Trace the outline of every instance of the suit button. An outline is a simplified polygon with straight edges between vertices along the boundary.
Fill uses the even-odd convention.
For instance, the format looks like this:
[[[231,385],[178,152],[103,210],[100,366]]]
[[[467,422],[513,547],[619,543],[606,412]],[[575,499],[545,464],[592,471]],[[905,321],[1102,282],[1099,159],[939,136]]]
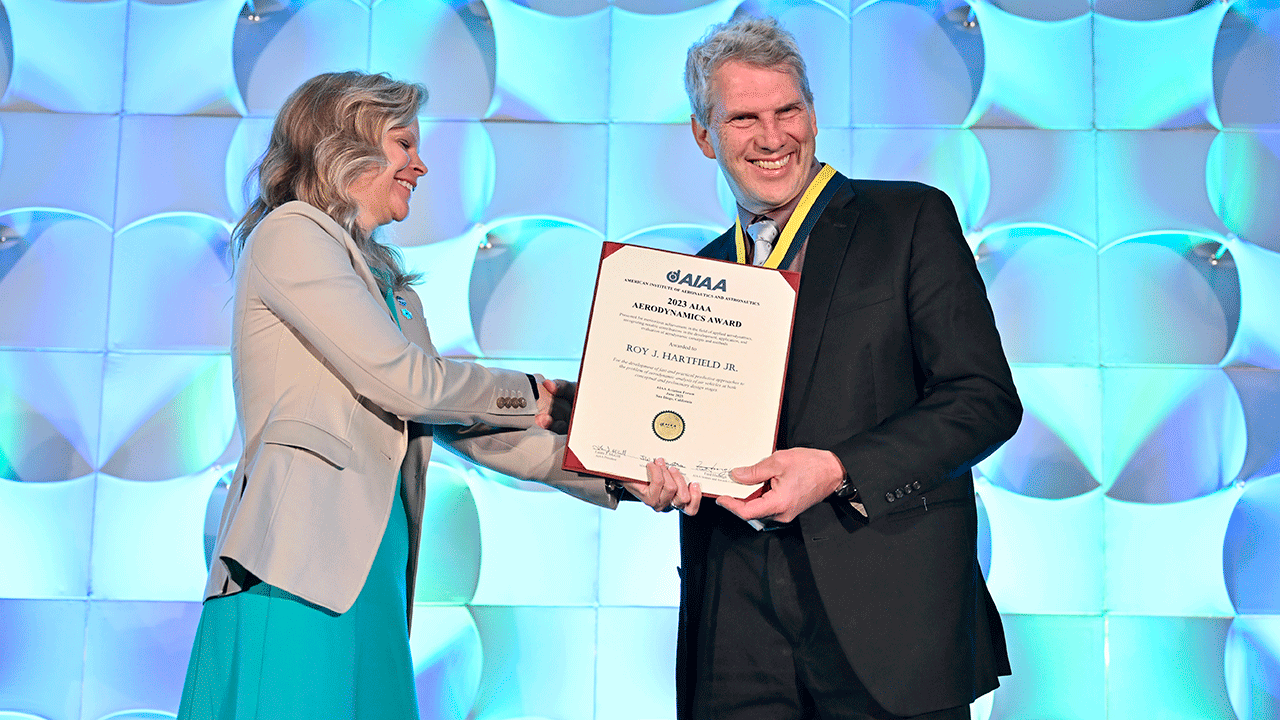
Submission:
[[[904,497],[904,493],[902,489],[897,489],[896,492],[896,497],[900,499]]]
[[[913,491],[913,488],[910,484],[905,487],[905,492],[910,495]]]
[[[913,484],[914,489],[918,490],[921,489],[921,485],[919,481],[915,481]]]
[[[522,397],[522,398],[519,399],[519,407],[522,408],[526,407],[527,403],[526,399]]]
[[[896,500],[895,496],[892,492],[888,492],[885,497],[887,502],[892,503]]]

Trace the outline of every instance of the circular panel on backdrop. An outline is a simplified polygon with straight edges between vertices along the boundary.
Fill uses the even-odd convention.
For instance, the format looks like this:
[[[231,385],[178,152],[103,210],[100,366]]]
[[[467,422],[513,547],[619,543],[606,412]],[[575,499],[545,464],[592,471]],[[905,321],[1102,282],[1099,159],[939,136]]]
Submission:
[[[1098,293],[1102,363],[1109,364],[1159,363],[1168,364],[1217,364],[1224,356],[1235,335],[1241,316],[1241,284],[1233,255],[1221,241],[1210,236],[1175,232],[1161,232],[1128,237],[1101,249],[1098,258]]]
[[[1,38],[7,63],[2,81],[7,81],[0,108],[19,111],[46,110],[59,114],[116,114],[122,109],[128,3],[120,0],[82,2],[71,0],[11,0],[5,3],[5,37]]]
[[[1280,706],[1276,703],[1280,695],[1280,617],[1237,617],[1233,621],[1227,635],[1224,656],[1224,671],[1229,699],[1236,716],[1241,720],[1274,720],[1280,716]]]
[[[1103,454],[1102,482],[1109,497],[1127,502],[1157,504],[1180,502],[1209,495],[1233,483],[1243,465],[1246,450],[1245,419],[1239,396],[1221,368],[1130,367],[1103,369],[1102,437],[1107,439]]]
[[[1219,27],[1213,60],[1214,78],[1214,97],[1222,127],[1274,127],[1280,120],[1280,94],[1274,90],[1280,86],[1280,6],[1270,0],[1235,0]]]
[[[232,0],[141,0],[129,4],[125,66],[124,105],[126,113],[162,115],[243,115],[245,111],[236,82],[231,55],[238,17],[245,7]],[[258,0],[255,4],[264,13],[269,3]],[[184,145],[184,149],[191,150],[199,145]]]
[[[1236,264],[1241,296],[1239,325],[1231,347],[1221,364],[1280,369],[1280,312],[1275,311],[1280,305],[1280,253],[1228,236],[1224,242]]]
[[[1246,439],[1246,455],[1238,478],[1245,481],[1280,473],[1280,414],[1275,411],[1280,405],[1280,370],[1243,366],[1234,366],[1223,368],[1240,399],[1244,416]]]
[[[486,114],[489,118],[563,122],[601,122],[607,120],[611,13],[605,0],[560,0],[556,2],[514,2],[510,0],[490,0],[486,6],[490,15],[496,58],[496,86]]]
[[[857,125],[960,125],[969,114],[983,81],[986,64],[984,34],[967,6],[948,7],[950,3],[932,2],[910,3],[882,1],[864,4],[853,12],[850,22],[850,45],[857,81],[851,91],[852,121]]]
[[[580,356],[593,295],[602,239],[595,230],[556,218],[532,217],[499,222],[491,226],[471,270],[470,303],[472,322],[482,354],[490,357],[503,356],[563,358]]]
[[[1237,614],[1280,614],[1280,553],[1275,552],[1280,546],[1280,474],[1260,480],[1248,482],[1234,510],[1227,528],[1223,550],[1224,573],[1228,593]]]
[[[858,128],[852,132],[852,159],[847,172],[836,164],[837,169],[853,178],[889,178],[922,182],[939,188],[946,192],[954,204],[962,228],[973,228],[986,213],[991,191],[991,171],[984,146],[973,130],[948,128]]]
[[[101,350],[107,321],[108,285],[112,247],[111,232],[102,222],[71,211],[38,209],[0,214],[0,297],[4,298],[4,322],[0,326],[0,346],[54,349]]]
[[[232,47],[232,60],[237,84],[244,106],[250,115],[273,116],[287,96],[306,80],[320,73],[366,67],[369,54],[370,31],[368,6],[351,0],[293,0],[286,3],[267,3],[260,10],[247,5],[237,20]]]
[[[470,602],[474,596],[481,570],[482,552],[480,521],[475,499],[466,481],[464,471],[454,466],[432,462],[425,482],[421,542],[419,548],[414,600],[418,603],[463,604]],[[430,437],[413,442],[430,442]]]
[[[63,481],[87,475],[97,465],[104,358],[100,354],[5,351],[0,353],[0,479],[29,482]]]
[[[1096,364],[1098,360],[1098,261],[1096,249],[1086,240],[1058,228],[1021,224],[986,230],[979,240],[975,253],[1008,360],[1017,363]]]
[[[375,71],[387,72],[398,79],[422,84],[428,89],[429,99],[422,109],[423,117],[481,119],[490,106],[494,88],[497,58],[494,23],[484,2],[448,2],[440,0],[383,0],[372,4],[370,68]]]
[[[1045,21],[1040,16],[1056,17],[1068,10],[1057,3],[1041,12],[1017,14],[997,4],[973,3],[971,7],[962,3],[946,17],[960,23],[960,28],[979,33],[982,39],[981,86],[972,102],[972,108],[962,123],[966,126],[1051,128],[1056,129],[1091,129],[1093,121],[1092,112],[1094,47],[1092,14],[1086,13],[1059,20]],[[1027,4],[1020,3],[1016,10],[1027,10]]]
[[[117,232],[112,259],[110,315],[108,321],[108,346],[114,349],[184,351],[226,351],[230,344],[233,283],[228,253],[229,229],[226,222],[203,215],[184,213],[172,213],[141,220]]]
[[[460,720],[471,717],[482,676],[485,652],[478,629],[468,607],[415,607],[413,625],[410,640],[419,709],[421,717],[443,720]]]
[[[1055,500],[1082,495],[1098,488],[1102,450],[1102,435],[1099,426],[1101,411],[1101,383],[1099,371],[1093,367],[1015,366],[1014,377],[1024,408],[1023,419],[1016,434],[979,465],[984,476],[993,484],[1026,497]]]
[[[118,478],[141,481],[161,481],[195,474],[239,453],[240,439],[237,432],[230,357],[225,355],[111,354],[107,358],[104,382],[101,457],[107,458],[100,470]]]
[[[1244,240],[1274,252],[1280,251],[1280,134],[1272,132],[1224,132],[1217,136],[1210,147],[1206,161],[1206,191],[1215,213],[1229,230]],[[1256,94],[1280,97],[1279,91]]]
[[[1096,124],[1099,129],[1142,129],[1220,126],[1214,101],[1213,72],[1214,52],[1219,26],[1230,3],[1186,0],[1171,2],[1133,2],[1129,0],[1101,0],[1096,3],[1091,22],[1095,63],[1092,77],[1096,90]],[[1135,63],[1135,58],[1161,58],[1158,62]]]

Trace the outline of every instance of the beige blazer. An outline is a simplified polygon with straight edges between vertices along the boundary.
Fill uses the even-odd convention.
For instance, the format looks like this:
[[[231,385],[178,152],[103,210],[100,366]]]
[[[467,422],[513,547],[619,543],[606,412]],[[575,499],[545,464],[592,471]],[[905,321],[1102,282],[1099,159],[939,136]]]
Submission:
[[[233,388],[245,449],[232,478],[219,529],[205,598],[236,592],[245,570],[264,581],[337,613],[349,609],[363,586],[385,529],[408,439],[406,422],[531,428],[536,403],[526,374],[442,358],[431,349],[409,342],[390,315],[373,276],[351,237],[331,217],[297,200],[281,206],[264,218],[246,242],[236,266],[232,340]],[[421,493],[410,517],[415,539],[421,518]],[[555,440],[536,434],[534,438],[554,452]]]
[[[606,491],[603,479],[564,471],[561,467],[566,438],[535,426],[520,431],[480,424],[470,426],[450,425],[424,425],[410,422],[409,427],[409,443],[401,468],[401,494],[409,519],[410,552],[407,573],[408,596],[411,601],[414,595],[428,467],[433,439],[459,454],[504,474],[524,480],[539,481],[585,501],[611,509],[617,506],[618,499]],[[399,321],[405,335],[410,341],[432,354],[437,354],[429,334],[419,296],[411,288],[402,288],[396,291],[396,300],[403,300],[412,318],[400,317]],[[408,621],[412,619],[413,605],[408,603]]]

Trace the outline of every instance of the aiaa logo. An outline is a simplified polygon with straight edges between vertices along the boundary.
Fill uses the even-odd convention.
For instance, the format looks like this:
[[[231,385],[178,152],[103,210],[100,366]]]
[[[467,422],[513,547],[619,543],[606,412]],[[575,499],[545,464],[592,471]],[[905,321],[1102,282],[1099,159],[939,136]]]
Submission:
[[[703,288],[715,291],[727,291],[726,279],[720,279],[713,282],[713,278],[687,273],[682,274],[679,270],[671,270],[666,275],[666,279],[670,282],[679,285],[685,285],[696,288]]]

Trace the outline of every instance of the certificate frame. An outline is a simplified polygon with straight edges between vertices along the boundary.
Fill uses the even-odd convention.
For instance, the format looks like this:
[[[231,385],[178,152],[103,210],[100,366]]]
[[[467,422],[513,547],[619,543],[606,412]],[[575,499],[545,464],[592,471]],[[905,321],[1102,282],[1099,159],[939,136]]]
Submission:
[[[760,493],[764,486],[739,485],[728,477],[729,468],[754,464],[772,453],[776,446],[800,277],[797,273],[621,243],[603,243],[563,462],[565,470],[622,480],[646,482],[645,463],[659,456],[681,471],[689,482],[699,482],[704,495],[746,498]]]

